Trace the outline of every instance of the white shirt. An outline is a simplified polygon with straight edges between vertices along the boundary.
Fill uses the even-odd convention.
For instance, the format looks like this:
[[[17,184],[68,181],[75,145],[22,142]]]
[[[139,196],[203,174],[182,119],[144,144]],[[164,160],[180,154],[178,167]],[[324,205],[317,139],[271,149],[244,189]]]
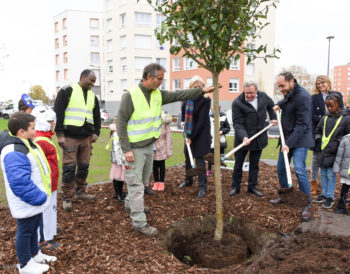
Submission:
[[[258,106],[258,102],[257,95],[253,100],[249,101],[246,99],[246,101],[252,105],[255,109],[256,111]]]

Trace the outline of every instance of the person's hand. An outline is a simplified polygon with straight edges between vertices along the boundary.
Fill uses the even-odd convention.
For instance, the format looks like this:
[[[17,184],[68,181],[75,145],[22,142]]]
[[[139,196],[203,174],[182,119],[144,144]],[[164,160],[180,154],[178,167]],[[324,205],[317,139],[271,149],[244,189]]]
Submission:
[[[129,152],[125,152],[124,155],[126,161],[129,162],[134,162],[134,156],[132,151],[127,151]]]
[[[250,144],[250,141],[248,137],[244,137],[243,140],[243,142],[245,145],[246,146]]]
[[[289,153],[289,147],[287,145],[283,145],[285,146],[282,146],[281,151],[282,152],[287,151],[285,152]]]
[[[270,120],[270,123],[274,126],[278,125],[277,124],[277,120]]]
[[[95,134],[93,134],[92,137],[91,142],[94,143],[96,142],[99,136]]]
[[[65,149],[66,148],[65,143],[65,137],[63,136],[59,137],[58,138],[58,145],[63,149]]]
[[[219,131],[219,135],[222,135],[223,133],[223,131]]]
[[[273,108],[274,112],[280,111],[280,107],[277,105],[276,104]]]
[[[208,87],[204,87],[202,90],[203,95],[204,94],[206,93],[210,93],[214,91],[215,87],[213,86],[206,86]],[[219,89],[223,87],[222,86],[219,82],[218,87]]]
[[[191,145],[191,139],[187,138],[186,139],[186,143],[190,145]]]

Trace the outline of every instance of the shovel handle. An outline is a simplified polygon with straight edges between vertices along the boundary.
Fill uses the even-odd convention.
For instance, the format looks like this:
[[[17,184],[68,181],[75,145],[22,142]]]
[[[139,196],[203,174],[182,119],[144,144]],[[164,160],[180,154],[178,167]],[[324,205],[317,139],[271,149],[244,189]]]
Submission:
[[[195,167],[193,157],[190,146],[187,142],[186,140],[186,136],[184,132],[184,134],[185,141],[187,148],[187,149],[189,156],[192,168],[193,168]]]
[[[222,159],[222,161],[226,160],[228,158],[237,151],[245,145],[245,144],[243,141],[242,143],[233,149],[225,155]],[[254,135],[249,138],[249,141],[251,141],[258,137],[260,135],[267,130],[273,125],[271,124],[269,124],[269,125],[265,127],[265,128],[258,132]]]
[[[286,172],[287,176],[288,188],[291,188],[292,186],[292,181],[290,167],[288,157],[288,153],[285,151],[283,151],[284,160]],[[280,111],[276,111],[278,124],[280,135],[282,148],[285,144],[285,139],[284,137],[283,130],[281,122]]]

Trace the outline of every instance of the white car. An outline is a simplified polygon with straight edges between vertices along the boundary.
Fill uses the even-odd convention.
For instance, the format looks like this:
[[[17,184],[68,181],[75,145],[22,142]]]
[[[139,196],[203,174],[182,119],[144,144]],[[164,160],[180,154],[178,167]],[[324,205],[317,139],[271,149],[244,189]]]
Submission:
[[[101,122],[103,122],[107,120],[110,116],[110,113],[109,115],[105,109],[100,109]]]

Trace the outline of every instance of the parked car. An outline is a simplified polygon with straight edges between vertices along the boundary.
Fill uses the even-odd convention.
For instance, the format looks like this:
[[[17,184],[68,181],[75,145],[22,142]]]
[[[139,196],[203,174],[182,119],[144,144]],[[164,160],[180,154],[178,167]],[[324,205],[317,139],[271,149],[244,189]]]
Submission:
[[[3,118],[5,119],[9,119],[12,114],[18,111],[18,104],[14,103],[10,103],[12,104],[7,105],[3,111],[2,110]]]
[[[107,113],[106,109],[100,109],[101,121],[102,122],[104,122],[110,118],[112,116],[108,113]]]

